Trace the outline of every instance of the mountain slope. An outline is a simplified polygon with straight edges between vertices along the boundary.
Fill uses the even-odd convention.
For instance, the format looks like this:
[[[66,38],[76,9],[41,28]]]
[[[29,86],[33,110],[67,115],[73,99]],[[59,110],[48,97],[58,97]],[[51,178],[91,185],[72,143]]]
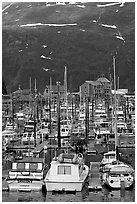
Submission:
[[[64,67],[67,66],[68,76],[68,87],[70,91],[78,91],[80,85],[86,80],[95,80],[100,74],[104,73],[109,78],[111,73],[113,77],[112,56],[116,54],[116,73],[120,78],[120,88],[127,88],[131,91],[134,91],[135,83],[134,76],[135,78],[135,4],[126,2],[123,6],[120,4],[109,6],[100,7],[97,5],[105,5],[109,3],[99,3],[95,2],[85,3],[58,5],[54,3],[48,4],[41,2],[38,3],[34,2],[15,2],[2,12],[2,18],[2,73],[7,85],[8,92],[16,90],[20,84],[22,88],[29,88],[29,78],[31,75],[33,84],[36,77],[38,88],[41,92],[49,82],[49,76],[53,76],[53,83],[59,80],[63,83]],[[42,68],[47,68],[53,70],[49,72],[44,72]]]

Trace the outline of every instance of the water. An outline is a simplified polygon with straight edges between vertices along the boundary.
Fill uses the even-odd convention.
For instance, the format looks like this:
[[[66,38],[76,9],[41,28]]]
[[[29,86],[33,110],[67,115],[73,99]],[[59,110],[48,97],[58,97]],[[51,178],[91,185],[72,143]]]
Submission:
[[[39,192],[2,192],[2,202],[135,202],[135,189],[123,191],[117,190],[110,191],[104,188],[102,191],[95,191],[89,192],[87,188],[83,188],[82,192],[70,193],[55,193],[49,192],[45,193]]]

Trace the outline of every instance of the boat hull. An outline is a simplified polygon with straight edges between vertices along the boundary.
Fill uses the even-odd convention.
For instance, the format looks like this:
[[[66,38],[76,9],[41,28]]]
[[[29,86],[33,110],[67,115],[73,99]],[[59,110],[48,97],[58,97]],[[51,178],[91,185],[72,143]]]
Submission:
[[[18,180],[7,180],[8,186],[10,191],[34,191],[32,190],[37,191],[41,191],[42,189],[43,184],[43,180],[37,181],[31,181],[31,183],[28,179],[28,181],[24,181],[24,183],[22,180],[21,184]]]
[[[134,182],[133,178],[129,181],[126,180],[128,179],[121,180],[123,179],[117,178],[113,183],[111,182],[112,180],[110,177],[105,183],[104,181],[104,185],[109,188],[114,189],[123,189],[121,188],[126,189],[128,189],[132,187]]]
[[[67,181],[63,182],[59,182],[55,181],[56,182],[52,181],[46,181],[46,190],[49,191],[81,191],[83,187],[85,184],[86,183],[81,181],[77,182],[65,182]]]
[[[123,176],[125,177],[121,176],[114,177],[112,176],[108,176],[106,175],[108,174],[104,173],[101,178],[102,178],[102,184],[109,188],[114,189],[123,189],[121,188],[127,189],[132,187],[134,183],[134,177],[130,175],[128,176]]]

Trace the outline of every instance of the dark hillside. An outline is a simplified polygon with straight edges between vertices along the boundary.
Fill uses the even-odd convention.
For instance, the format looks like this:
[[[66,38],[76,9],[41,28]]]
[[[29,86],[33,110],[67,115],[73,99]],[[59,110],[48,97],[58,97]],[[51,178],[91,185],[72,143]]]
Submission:
[[[134,91],[135,87],[135,7],[135,3],[125,3],[123,7],[119,4],[114,6],[102,7],[96,6],[103,3],[92,2],[88,3],[80,3],[73,5],[66,4],[65,6],[52,4],[50,6],[43,2],[35,3],[37,2],[15,2],[2,13],[2,20],[3,24],[2,29],[2,72],[7,85],[8,92],[16,90],[20,84],[22,88],[29,88],[29,77],[31,76],[33,81],[37,78],[38,89],[42,92],[47,84],[49,83],[49,77],[50,73],[43,71],[43,67],[52,69],[53,83],[59,80],[63,83],[64,67],[67,66],[68,76],[68,88],[72,91],[78,91],[81,84],[86,80],[95,80],[99,75],[103,73],[108,77],[112,74],[113,77],[112,60],[112,56],[117,52],[116,61],[116,72],[120,79],[120,88],[127,88],[131,91]],[[27,24],[35,24],[39,22],[39,25],[23,26]]]

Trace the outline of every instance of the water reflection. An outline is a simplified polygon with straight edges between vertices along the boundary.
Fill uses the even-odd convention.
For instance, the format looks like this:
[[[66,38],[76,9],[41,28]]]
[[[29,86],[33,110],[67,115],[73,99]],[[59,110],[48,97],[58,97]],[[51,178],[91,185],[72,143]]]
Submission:
[[[78,192],[74,193],[70,192],[69,193],[65,192],[61,193],[55,193],[43,191],[44,192],[33,192],[35,191],[29,192],[2,192],[2,201],[5,202],[134,202],[135,200],[135,189],[123,191],[117,190],[110,191],[110,190],[103,188],[102,191],[88,191],[88,188],[84,187],[86,188],[83,188],[82,192]]]

